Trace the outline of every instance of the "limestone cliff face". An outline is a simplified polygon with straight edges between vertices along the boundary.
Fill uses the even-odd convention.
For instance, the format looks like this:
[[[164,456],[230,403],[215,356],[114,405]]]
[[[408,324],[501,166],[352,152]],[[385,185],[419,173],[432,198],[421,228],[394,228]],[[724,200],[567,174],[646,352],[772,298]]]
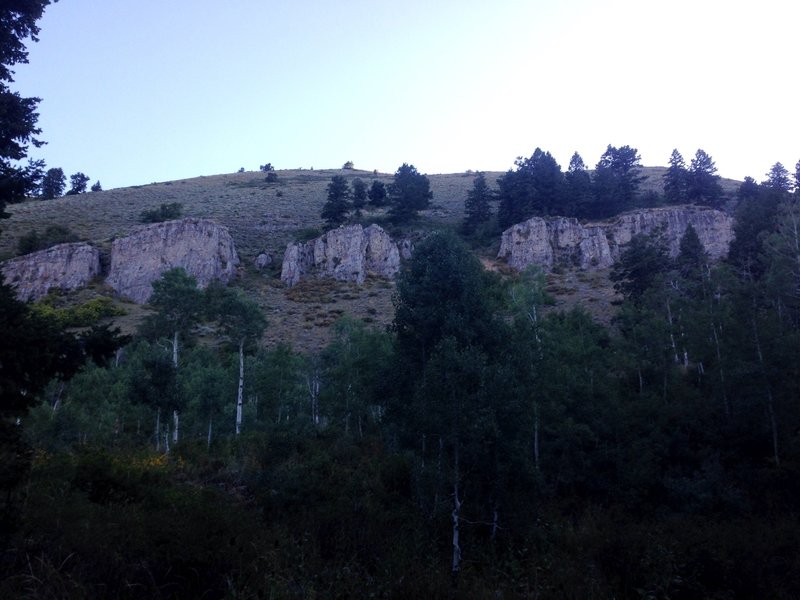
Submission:
[[[281,278],[289,287],[296,285],[304,276],[312,275],[362,283],[368,274],[389,278],[393,278],[399,269],[400,263],[400,250],[397,245],[381,227],[374,224],[364,228],[360,225],[345,226],[330,231],[316,239],[303,243],[291,243],[287,245],[283,260]]]
[[[18,298],[22,301],[37,300],[45,296],[50,288],[58,288],[67,291],[83,287],[100,274],[100,254],[97,249],[85,243],[65,243],[7,261],[1,266],[5,282],[14,287]]]
[[[680,241],[688,225],[692,225],[711,258],[717,259],[726,255],[733,236],[733,219],[719,211],[691,206],[639,210],[624,214],[609,222],[581,225],[576,219],[559,217],[545,220],[536,216],[503,232],[498,258],[506,260],[514,269],[522,270],[533,263],[547,269],[557,265],[587,269],[604,269],[610,267],[633,237],[638,234],[650,234],[662,227],[672,257],[678,254]]]
[[[138,303],[146,303],[152,293],[152,283],[169,269],[181,267],[196,279],[200,287],[206,287],[213,279],[227,283],[234,278],[239,261],[233,241],[227,228],[209,220],[188,218],[183,220],[170,221],[142,227],[129,236],[114,240],[111,252],[111,263],[107,283],[118,293]]]

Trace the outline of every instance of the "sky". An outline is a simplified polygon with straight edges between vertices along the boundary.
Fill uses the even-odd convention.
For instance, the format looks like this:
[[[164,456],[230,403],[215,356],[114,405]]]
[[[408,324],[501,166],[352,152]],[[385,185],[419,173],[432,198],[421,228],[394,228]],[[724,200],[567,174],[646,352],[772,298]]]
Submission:
[[[564,169],[576,150],[592,168],[608,145],[637,147],[644,166],[665,166],[674,147],[688,163],[700,147],[712,156],[722,177],[762,179],[778,160],[792,172],[800,157],[800,126],[796,62],[800,54],[800,4],[794,0],[412,0],[390,2],[381,0],[61,0],[45,10],[38,43],[29,43],[29,65],[17,65],[13,90],[41,98],[39,125],[47,145],[29,153],[68,174],[81,171],[106,189],[237,171],[271,162],[275,168],[337,168],[352,160],[357,168],[392,173],[403,163],[414,164],[420,172],[504,171],[538,147],[550,151]]]

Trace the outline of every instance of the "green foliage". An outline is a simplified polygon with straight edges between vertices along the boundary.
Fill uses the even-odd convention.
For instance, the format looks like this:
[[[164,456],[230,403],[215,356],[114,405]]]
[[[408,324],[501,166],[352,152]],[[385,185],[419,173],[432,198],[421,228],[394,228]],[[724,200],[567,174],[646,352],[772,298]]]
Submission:
[[[484,173],[480,173],[473,179],[473,187],[468,193],[464,204],[465,218],[462,224],[462,231],[468,235],[474,234],[478,226],[490,220],[491,216],[490,202],[494,199],[494,195],[488,187]]]
[[[640,185],[646,178],[640,175],[641,171],[641,158],[637,149],[626,145],[619,148],[609,145],[597,164],[593,176],[594,201],[593,205],[586,215],[590,217],[608,217],[633,208],[635,198]]]
[[[53,322],[60,328],[66,328],[89,327],[98,323],[100,319],[127,314],[124,309],[114,304],[111,298],[104,296],[99,296],[78,305],[63,307],[55,307],[55,299],[49,297],[38,303],[32,304],[30,308],[31,312]]]
[[[83,193],[85,193],[87,185],[90,179],[90,178],[81,172],[78,172],[70,176],[70,189],[66,195],[77,195]]]
[[[652,288],[658,280],[659,276],[670,268],[670,261],[662,233],[656,233],[649,236],[641,234],[634,236],[618,260],[614,265],[610,277],[615,283],[615,289],[629,299],[635,302],[640,299],[646,291]]]
[[[66,184],[66,179],[62,168],[50,168],[44,175],[41,182],[40,193],[40,197],[45,200],[54,199],[63,195]]]
[[[373,181],[368,192],[369,204],[374,207],[381,207],[386,205],[387,201],[387,191],[384,183],[378,180],[373,180]]]
[[[28,38],[36,42],[39,29],[37,24],[50,0],[22,0],[10,4],[6,3],[0,10],[0,107],[0,218],[8,217],[4,210],[7,202],[19,202],[36,190],[42,175],[44,161],[30,161],[25,168],[18,165],[27,155],[29,143],[38,148],[43,144],[35,138],[41,131],[36,125],[38,119],[37,106],[40,98],[24,98],[9,88],[8,84],[13,82],[14,65],[27,63],[28,52],[24,44]]]
[[[430,189],[430,180],[424,175],[419,173],[414,166],[405,163],[398,168],[388,189],[388,195],[390,207],[389,214],[392,221],[398,224],[405,224],[410,222],[418,216],[418,212],[428,208],[433,195]]]
[[[177,202],[172,203],[163,203],[156,209],[145,210],[140,213],[140,221],[144,223],[157,223],[177,219],[181,217],[183,205]]]
[[[526,159],[518,158],[515,162],[516,170],[510,170],[498,180],[499,191],[498,196],[499,200],[498,219],[500,227],[504,229],[512,225],[526,220],[531,217],[552,214],[560,214],[565,197],[564,177],[560,167],[550,153],[537,148],[532,156]]]
[[[17,246],[18,254],[22,255],[49,248],[58,244],[78,241],[78,236],[65,226],[56,224],[48,226],[41,236],[37,230],[33,229],[19,239]]]
[[[327,200],[322,209],[321,216],[326,222],[328,226],[333,227],[343,223],[347,220],[347,214],[351,207],[349,199],[350,194],[348,185],[346,179],[340,175],[336,175],[332,177],[327,189]]]
[[[717,169],[713,160],[703,149],[698,149],[690,164],[687,175],[687,199],[691,202],[717,207],[722,200],[722,189],[719,182],[720,178],[716,173]]]
[[[367,199],[367,187],[363,180],[359,178],[354,178],[351,183],[352,189],[351,197],[352,195],[352,207],[355,211],[355,216],[360,218],[361,210],[365,207]]]
[[[102,186],[99,180],[98,179],[91,187],[91,191],[94,192],[98,192],[102,191]]]
[[[688,193],[689,173],[686,167],[684,159],[677,149],[674,149],[669,160],[669,167],[663,177],[664,183],[664,195],[668,204],[682,204],[688,201]]]

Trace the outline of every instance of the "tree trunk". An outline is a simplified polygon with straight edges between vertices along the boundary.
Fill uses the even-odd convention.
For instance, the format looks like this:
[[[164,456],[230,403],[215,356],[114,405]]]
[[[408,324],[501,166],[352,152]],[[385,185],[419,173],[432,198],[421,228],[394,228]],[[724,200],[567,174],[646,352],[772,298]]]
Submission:
[[[458,574],[460,570],[461,557],[460,536],[460,512],[462,504],[459,495],[459,478],[458,449],[457,442],[454,451],[454,472],[453,495],[453,509],[451,514],[452,524],[452,558],[451,573],[453,585],[456,585]]]
[[[539,435],[539,411],[538,402],[534,402],[534,454],[535,468],[538,472],[540,469],[540,458]]]
[[[753,330],[759,364],[763,373],[766,396],[766,407],[771,430],[773,451],[773,456],[776,466],[780,466],[779,448],[778,441],[778,434],[774,406],[774,400],[770,384],[763,357],[755,314],[753,314],[752,319]]]
[[[207,447],[210,451],[210,447],[212,442],[212,428],[213,418],[210,414],[209,419],[208,427],[207,440]]]
[[[157,408],[157,413],[155,429],[156,452],[160,452],[160,407]]]
[[[237,397],[236,424],[235,431],[237,437],[240,433],[242,421],[243,401],[244,368],[244,355],[243,351],[244,345],[244,339],[241,339],[239,345],[239,379]]]
[[[172,345],[173,347],[173,364],[176,370],[178,367],[178,351],[179,337],[179,333],[177,330],[174,332]]]
[[[174,409],[173,414],[173,421],[174,427],[173,434],[172,439],[173,437],[173,444],[177,444],[179,440],[179,411]]]

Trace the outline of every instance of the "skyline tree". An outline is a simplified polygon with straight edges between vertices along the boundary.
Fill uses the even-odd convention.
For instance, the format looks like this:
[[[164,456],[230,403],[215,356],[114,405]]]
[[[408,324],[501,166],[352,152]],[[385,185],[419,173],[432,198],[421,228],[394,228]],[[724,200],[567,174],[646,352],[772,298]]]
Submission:
[[[669,161],[669,165],[666,172],[663,176],[664,196],[667,204],[682,204],[686,202],[688,198],[688,171],[683,157],[677,149],[673,149]]]
[[[394,222],[400,224],[406,224],[417,218],[419,211],[429,208],[433,194],[430,189],[430,181],[426,176],[418,172],[413,165],[403,163],[394,174],[394,178],[388,189],[388,197],[390,206],[389,215]]]
[[[698,149],[688,168],[687,195],[688,201],[713,207],[717,207],[722,199],[722,189],[719,175],[717,175],[717,168],[711,156],[702,149]]]
[[[66,195],[76,195],[85,193],[90,178],[81,172],[78,172],[70,176],[70,188]]]
[[[627,210],[632,207],[640,186],[647,177],[641,175],[641,158],[637,149],[627,145],[618,148],[609,145],[596,165],[592,180],[594,192],[594,199],[592,207],[587,216],[594,217],[608,217]]]
[[[66,178],[61,168],[49,168],[41,180],[40,197],[45,200],[55,199],[63,195],[66,184]]]

